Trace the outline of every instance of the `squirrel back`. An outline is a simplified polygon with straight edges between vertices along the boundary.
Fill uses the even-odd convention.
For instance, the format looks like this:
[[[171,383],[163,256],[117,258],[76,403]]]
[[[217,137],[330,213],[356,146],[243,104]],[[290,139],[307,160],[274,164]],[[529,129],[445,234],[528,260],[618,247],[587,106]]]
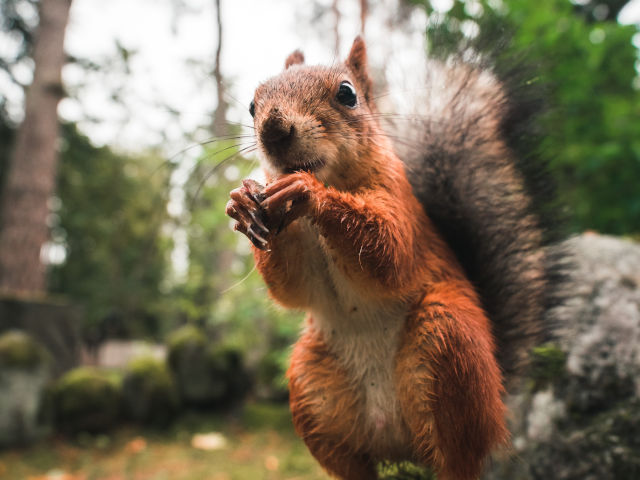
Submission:
[[[502,73],[494,60],[480,57],[471,60],[467,49],[464,61],[458,56],[429,61],[425,102],[412,132],[415,141],[411,148],[397,146],[405,163],[414,192],[431,219],[454,252],[477,291],[490,320],[497,347],[498,360],[508,382],[522,374],[532,347],[550,338],[552,308],[560,302],[566,264],[557,243],[554,213],[550,205],[553,197],[553,185],[537,152],[535,120],[543,107],[536,86],[528,83],[518,62]]]

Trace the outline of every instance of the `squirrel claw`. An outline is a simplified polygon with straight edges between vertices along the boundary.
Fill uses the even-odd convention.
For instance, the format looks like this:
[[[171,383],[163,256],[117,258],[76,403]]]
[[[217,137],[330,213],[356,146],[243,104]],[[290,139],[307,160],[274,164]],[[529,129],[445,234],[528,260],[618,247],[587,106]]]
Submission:
[[[256,247],[263,249],[265,248],[268,243],[268,241],[259,234],[253,229],[253,226],[249,226],[247,233],[249,234],[250,238]],[[260,243],[260,245],[257,244]]]
[[[261,200],[264,196],[262,193],[263,186],[252,180],[244,180],[241,187],[236,189],[232,190],[230,194],[231,198],[226,207],[226,214],[237,221],[234,227],[235,230],[240,232],[247,236],[254,246],[260,250],[267,251],[271,233],[269,229],[265,209],[261,204]]]
[[[269,229],[259,217],[255,210],[249,210],[248,212],[256,226],[259,227],[260,231],[267,235],[270,233]],[[260,212],[258,213],[262,213],[264,212]]]

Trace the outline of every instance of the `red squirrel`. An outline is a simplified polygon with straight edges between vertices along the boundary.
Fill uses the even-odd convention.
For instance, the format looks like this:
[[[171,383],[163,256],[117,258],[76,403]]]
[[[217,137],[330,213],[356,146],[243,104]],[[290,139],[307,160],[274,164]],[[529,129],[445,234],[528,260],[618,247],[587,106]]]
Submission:
[[[256,264],[272,296],[282,306],[307,311],[304,329],[294,348],[287,374],[294,427],[318,462],[331,476],[351,480],[376,478],[376,465],[382,461],[411,461],[431,467],[441,480],[477,480],[490,451],[508,444],[503,372],[520,361],[518,352],[541,336],[536,324],[544,309],[545,260],[536,216],[530,212],[528,197],[502,130],[508,105],[496,79],[469,66],[459,66],[441,90],[434,89],[419,142],[423,154],[400,158],[381,126],[373,97],[364,40],[357,37],[345,62],[331,67],[305,66],[303,54],[297,50],[286,59],[284,72],[258,86],[250,108],[268,185],[264,187],[249,179],[231,193],[226,213],[238,222],[234,226],[252,241]],[[501,224],[500,211],[506,222],[483,235],[473,235],[473,221],[491,217],[486,223]],[[482,281],[487,261],[500,277],[493,294],[481,295],[492,281]],[[496,347],[513,340],[518,348],[501,357]],[[491,114],[479,113],[488,102],[494,102]],[[460,223],[469,224],[469,233],[456,228]],[[499,309],[485,300],[494,298]]]

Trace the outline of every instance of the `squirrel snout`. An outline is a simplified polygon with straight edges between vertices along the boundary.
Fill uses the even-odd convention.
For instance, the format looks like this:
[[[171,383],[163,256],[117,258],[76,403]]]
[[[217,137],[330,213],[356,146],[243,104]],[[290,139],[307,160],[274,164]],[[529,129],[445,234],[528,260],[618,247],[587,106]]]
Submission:
[[[285,148],[290,143],[294,136],[295,129],[293,123],[280,114],[279,114],[277,109],[274,109],[263,124],[260,133],[260,139],[266,148],[275,147],[280,149]]]

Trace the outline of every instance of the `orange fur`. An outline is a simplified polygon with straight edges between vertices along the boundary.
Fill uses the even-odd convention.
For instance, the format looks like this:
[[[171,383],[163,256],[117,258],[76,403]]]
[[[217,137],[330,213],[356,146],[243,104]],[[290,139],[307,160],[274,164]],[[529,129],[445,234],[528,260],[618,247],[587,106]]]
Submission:
[[[432,464],[439,473],[439,479],[476,479],[480,474],[484,459],[493,448],[508,441],[508,432],[504,424],[505,408],[501,399],[503,391],[501,375],[494,357],[494,346],[487,319],[479,307],[477,299],[468,285],[451,282],[434,285],[408,318],[396,360],[397,393],[413,435],[414,448],[422,463]]]
[[[374,477],[374,465],[366,450],[367,439],[356,427],[360,422],[362,400],[349,385],[348,376],[342,369],[338,361],[317,333],[310,328],[295,345],[287,375],[289,382],[291,408],[293,415],[294,426],[316,459],[331,473],[341,478],[357,480]]]

